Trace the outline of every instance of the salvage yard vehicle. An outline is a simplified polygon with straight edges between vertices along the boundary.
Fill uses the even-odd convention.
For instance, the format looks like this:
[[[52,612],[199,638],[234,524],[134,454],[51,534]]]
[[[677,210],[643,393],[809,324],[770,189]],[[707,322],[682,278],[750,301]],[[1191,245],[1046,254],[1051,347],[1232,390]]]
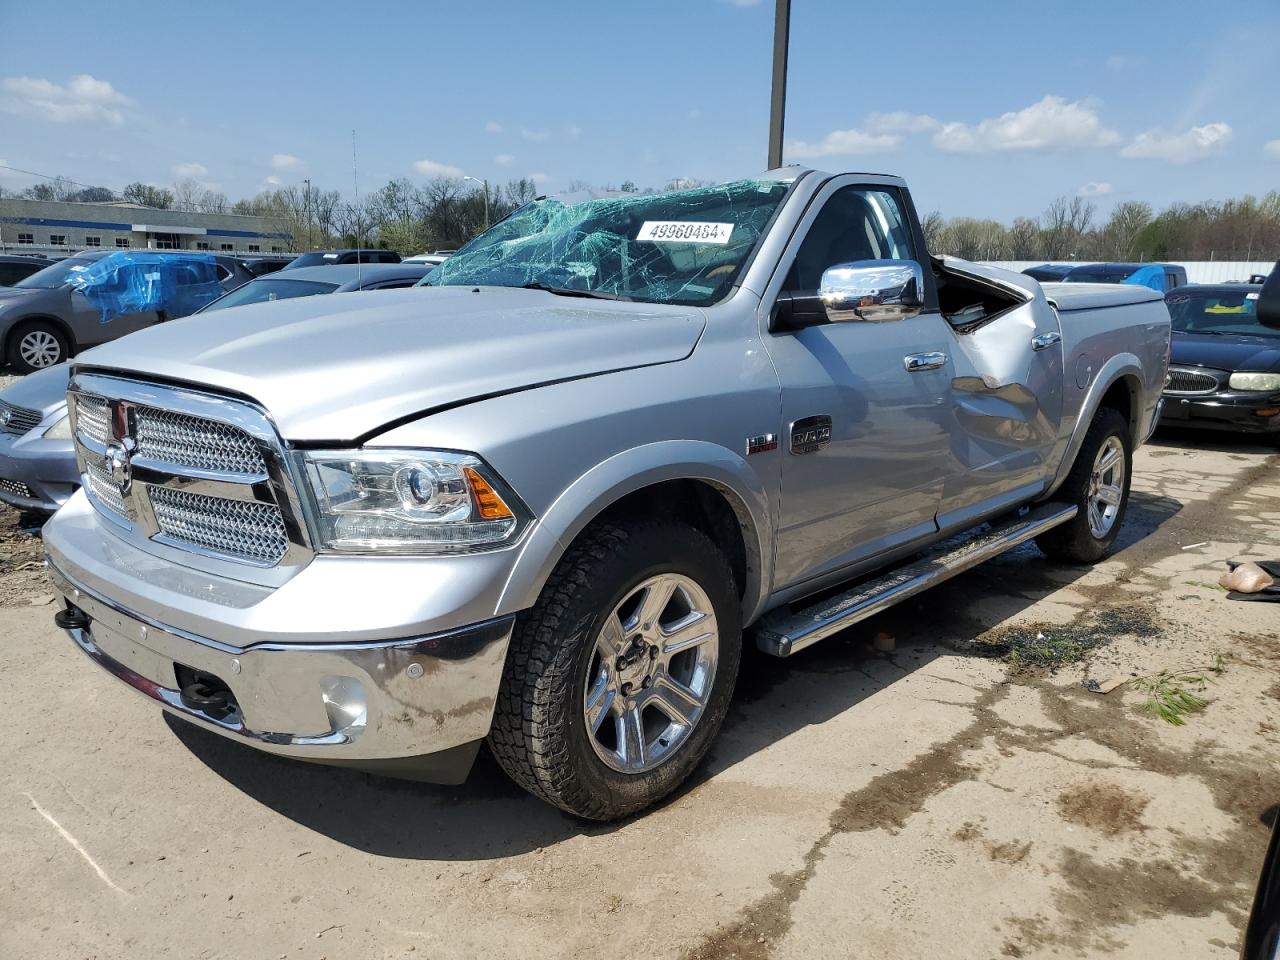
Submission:
[[[22,374],[61,363],[80,350],[172,318],[186,315],[253,277],[235,257],[205,253],[90,250],[51,264],[10,287],[0,288],[0,356]]]
[[[325,251],[311,251],[298,255],[281,269],[292,270],[305,267],[342,265],[359,263],[372,264],[384,263],[389,264],[399,263],[402,259],[395,251],[376,249],[351,248]]]
[[[88,658],[177,717],[269,753],[448,783],[461,782],[484,740],[507,773],[536,796],[584,818],[615,819],[655,804],[685,780],[706,754],[729,708],[746,628],[763,651],[782,658],[1031,538],[1053,559],[1088,564],[1106,555],[1124,523],[1134,452],[1155,425],[1169,351],[1169,316],[1160,294],[1141,286],[1041,285],[1027,276],[929,256],[908,190],[900,178],[788,168],[715,186],[653,194],[536,199],[438,266],[425,288],[257,305],[155,328],[79,357],[69,386],[73,432],[85,485],[44,528],[50,574],[65,602],[55,619]]]
[[[27,511],[53,513],[80,486],[80,474],[69,426],[66,398],[70,366],[64,363],[34,371],[0,393],[0,501]],[[372,264],[299,269],[286,278],[268,274],[234,289],[195,312],[199,315],[251,303],[358,290],[389,290],[413,286],[434,268],[423,264]]]
[[[65,363],[38,370],[18,380],[0,393],[0,501],[22,510],[52,513],[73,494],[80,484],[80,473],[76,460],[67,410],[66,393],[69,377],[69,365]]]
[[[1238,284],[1189,285],[1165,295],[1173,326],[1172,355],[1168,382],[1165,388],[1161,425],[1218,431],[1269,434],[1280,438],[1280,330],[1267,324],[1257,311],[1262,286]]]

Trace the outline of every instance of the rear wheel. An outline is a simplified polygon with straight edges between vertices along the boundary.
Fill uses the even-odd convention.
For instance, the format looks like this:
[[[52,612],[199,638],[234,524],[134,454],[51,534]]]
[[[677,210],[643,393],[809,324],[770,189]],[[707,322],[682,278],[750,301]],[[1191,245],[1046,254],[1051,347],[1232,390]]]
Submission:
[[[682,523],[658,522],[630,526],[602,524],[584,534],[564,556],[534,607],[519,620],[513,635],[490,738],[492,752],[509,775],[529,792],[579,817],[602,820],[624,816],[652,805],[677,787],[705,756],[728,708],[741,654],[740,612],[732,572],[723,555],[703,533]]]
[[[59,328],[45,321],[35,321],[20,325],[9,337],[8,362],[23,374],[54,365],[68,359],[70,352],[67,337]]]
[[[1044,553],[1053,559],[1073,563],[1094,563],[1108,553],[1119,533],[1127,507],[1131,480],[1131,444],[1127,419],[1114,409],[1104,408],[1097,413],[1089,428],[1071,471],[1055,499],[1075,503],[1080,510],[1072,520],[1049,531],[1035,540]]]

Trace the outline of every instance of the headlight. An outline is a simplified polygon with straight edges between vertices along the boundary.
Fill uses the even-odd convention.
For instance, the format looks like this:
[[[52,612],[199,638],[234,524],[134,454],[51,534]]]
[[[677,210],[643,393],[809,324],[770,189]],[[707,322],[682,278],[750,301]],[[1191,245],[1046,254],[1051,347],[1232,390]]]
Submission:
[[[42,435],[46,438],[53,439],[68,440],[72,439],[72,434],[69,417],[70,416],[64,415]]]
[[[1280,391],[1280,374],[1274,373],[1232,373],[1229,380],[1229,387],[1234,390],[1265,392],[1273,392]]]
[[[303,454],[315,506],[317,547],[334,551],[425,553],[470,552],[501,547],[518,539],[530,518],[522,503],[476,456],[445,451],[370,449],[353,451],[316,451]]]

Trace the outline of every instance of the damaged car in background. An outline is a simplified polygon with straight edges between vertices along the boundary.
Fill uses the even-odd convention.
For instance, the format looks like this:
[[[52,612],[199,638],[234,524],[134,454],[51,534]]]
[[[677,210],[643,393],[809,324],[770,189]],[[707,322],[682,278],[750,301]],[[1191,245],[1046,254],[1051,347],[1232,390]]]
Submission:
[[[50,574],[64,601],[55,619],[89,660],[175,716],[264,752],[442,782],[461,782],[483,742],[517,784],[574,815],[605,821],[658,803],[690,775],[716,739],[734,688],[745,635],[772,656],[787,657],[1000,552],[1032,539],[1055,560],[1089,564],[1107,555],[1124,523],[1134,453],[1156,423],[1169,354],[1169,316],[1160,293],[1138,285],[1041,284],[1023,275],[929,256],[908,189],[900,178],[789,168],[715,186],[647,195],[578,195],[535,200],[460,249],[418,289],[258,304],[145,331],[77,358],[70,384],[72,431],[84,485],[44,528]]]
[[[173,318],[186,316],[252,278],[252,274],[234,257],[215,254],[87,250],[52,264],[9,287],[0,287],[0,357],[22,374],[64,362],[79,351]]]
[[[1268,326],[1258,311],[1262,285],[1233,284],[1189,285],[1165,295],[1173,326],[1172,358],[1160,425],[1213,431],[1258,434],[1280,438],[1280,330]]]

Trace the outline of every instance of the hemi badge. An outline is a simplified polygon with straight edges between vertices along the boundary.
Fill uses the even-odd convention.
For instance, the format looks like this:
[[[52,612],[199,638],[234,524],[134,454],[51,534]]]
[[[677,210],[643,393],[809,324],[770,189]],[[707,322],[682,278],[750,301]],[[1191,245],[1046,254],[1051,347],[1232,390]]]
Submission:
[[[817,415],[795,421],[791,426],[790,450],[792,454],[803,455],[816,452],[830,442],[832,434],[832,418],[826,415]]]
[[[776,450],[778,447],[778,440],[775,434],[770,433],[753,437],[749,437],[746,442],[747,455],[751,455]]]

